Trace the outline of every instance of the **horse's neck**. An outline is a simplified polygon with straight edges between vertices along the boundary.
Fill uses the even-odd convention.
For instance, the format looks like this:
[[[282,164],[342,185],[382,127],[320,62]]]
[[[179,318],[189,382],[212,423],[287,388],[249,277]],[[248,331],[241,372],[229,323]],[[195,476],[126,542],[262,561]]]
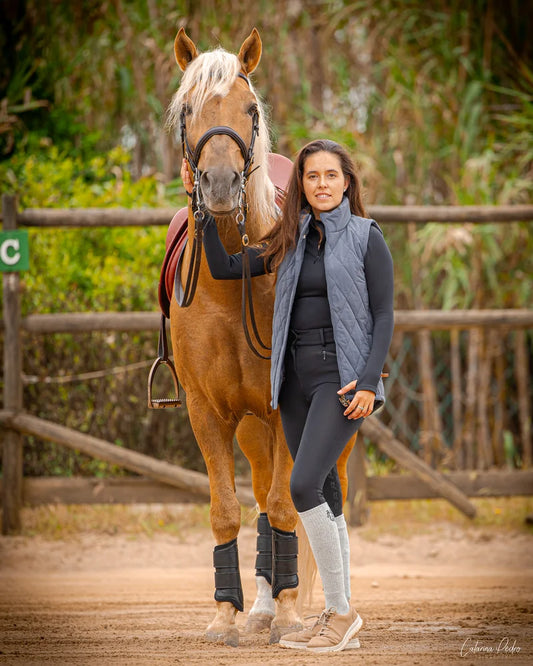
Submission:
[[[241,241],[238,229],[234,220],[230,218],[224,218],[221,220],[217,220],[217,228],[219,236],[227,252],[231,254],[238,252],[241,248]]]
[[[227,252],[231,254],[241,250],[241,238],[234,218],[224,218],[217,221],[217,227],[220,238]],[[246,232],[249,238],[250,245],[256,243],[262,239],[269,229],[270,225],[269,221],[260,220],[249,211],[246,222]]]

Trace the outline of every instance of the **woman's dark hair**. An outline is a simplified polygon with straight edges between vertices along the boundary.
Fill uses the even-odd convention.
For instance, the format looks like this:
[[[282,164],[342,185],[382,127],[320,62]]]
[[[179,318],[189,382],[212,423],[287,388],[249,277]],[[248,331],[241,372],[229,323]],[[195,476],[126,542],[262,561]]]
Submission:
[[[296,245],[298,234],[298,227],[301,211],[310,206],[304,194],[303,183],[303,174],[305,162],[309,156],[318,152],[326,152],[336,155],[339,159],[343,175],[349,179],[349,183],[344,195],[348,198],[352,214],[362,217],[367,217],[362,201],[361,188],[354,163],[348,152],[344,147],[333,141],[325,139],[319,139],[309,143],[300,150],[296,158],[288,185],[286,197],[282,209],[282,214],[265,239],[267,246],[264,253],[265,263],[272,272],[278,268],[287,252]]]

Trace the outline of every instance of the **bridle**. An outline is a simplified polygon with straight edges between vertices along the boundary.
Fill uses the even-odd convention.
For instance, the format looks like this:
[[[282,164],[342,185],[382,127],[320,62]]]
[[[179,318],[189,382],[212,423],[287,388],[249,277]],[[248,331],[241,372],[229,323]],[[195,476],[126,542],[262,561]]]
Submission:
[[[229,126],[215,126],[207,130],[199,139],[193,151],[188,140],[186,126],[186,106],[180,112],[180,131],[183,154],[194,175],[193,191],[191,197],[191,204],[194,221],[194,234],[188,271],[183,293],[177,271],[174,285],[180,289],[174,289],[178,303],[182,307],[189,307],[193,301],[197,285],[201,260],[203,231],[206,213],[201,193],[200,180],[202,173],[198,166],[202,150],[212,137],[218,135],[228,136],[238,145],[244,161],[243,169],[240,174],[240,186],[237,210],[235,220],[241,239],[242,265],[242,320],[245,336],[250,349],[259,357],[265,359],[271,358],[262,354],[257,347],[267,351],[271,349],[263,343],[258,331],[254,314],[251,283],[251,272],[249,258],[247,251],[249,240],[246,230],[246,223],[248,208],[246,197],[246,185],[249,177],[259,166],[252,169],[255,143],[259,130],[259,114],[257,108],[251,113],[252,131],[250,143],[247,147],[241,136]],[[248,324],[247,312],[248,312],[255,342],[252,338]],[[242,72],[237,75],[249,85],[249,80]]]
[[[243,157],[244,161],[243,173],[248,177],[253,161],[253,154],[255,142],[259,129],[259,115],[257,109],[252,113],[252,135],[249,147],[247,147],[241,136],[229,126],[215,126],[207,130],[199,139],[194,150],[191,149],[186,132],[186,105],[181,109],[180,118],[180,132],[183,154],[195,174],[199,172],[198,163],[203,149],[206,143],[215,135],[226,135],[233,139],[237,144]],[[242,79],[249,85],[249,80],[243,73],[239,73],[237,76]]]

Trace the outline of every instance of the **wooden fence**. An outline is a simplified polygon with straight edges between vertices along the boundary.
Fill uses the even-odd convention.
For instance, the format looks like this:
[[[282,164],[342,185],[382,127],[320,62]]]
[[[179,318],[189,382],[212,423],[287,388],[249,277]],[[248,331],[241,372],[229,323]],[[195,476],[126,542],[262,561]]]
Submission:
[[[24,411],[22,395],[22,365],[21,330],[42,334],[109,330],[118,331],[158,330],[159,316],[158,312],[39,314],[20,317],[19,273],[9,272],[3,275],[4,379],[4,408],[0,412],[0,423],[3,427],[2,532],[9,533],[20,530],[20,508],[24,502],[69,501],[77,497],[79,501],[172,501],[183,501],[184,496],[206,500],[209,495],[207,477],[114,445],[33,416]],[[509,473],[482,471],[441,476],[394,437],[391,431],[378,421],[370,419],[363,426],[362,433],[378,443],[381,449],[414,474],[384,479],[367,479],[364,470],[364,450],[360,441],[350,459],[350,503],[353,509],[352,522],[357,523],[364,515],[365,500],[443,496],[471,517],[475,511],[466,496],[533,494],[533,473],[529,470]],[[105,481],[79,480],[65,482],[62,492],[57,480],[24,480],[22,474],[22,433],[32,434],[87,453],[147,476],[152,480]],[[84,209],[70,210],[50,209],[17,211],[14,197],[2,195],[3,230],[14,230],[21,226],[46,227],[83,227],[167,225],[175,212],[169,209]],[[395,332],[496,328],[523,330],[533,328],[533,310],[423,311],[395,311]],[[507,222],[533,220],[533,206],[476,206],[468,207],[370,206],[370,214],[383,222]],[[531,432],[525,424],[523,447],[526,465],[531,465]],[[238,494],[243,503],[254,503],[250,488],[238,487]],[[524,424],[531,420],[530,406],[522,405]]]

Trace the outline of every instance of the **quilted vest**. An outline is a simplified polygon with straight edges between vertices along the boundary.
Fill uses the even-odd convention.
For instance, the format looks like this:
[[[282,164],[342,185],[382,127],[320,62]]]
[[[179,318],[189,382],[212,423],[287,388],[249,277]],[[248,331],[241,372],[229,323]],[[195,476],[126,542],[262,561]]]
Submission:
[[[367,248],[370,227],[377,224],[372,220],[356,216],[351,213],[348,200],[345,196],[339,206],[331,211],[320,213],[327,241],[324,246],[324,257],[326,282],[337,355],[341,387],[358,378],[365,367],[372,345],[373,321],[369,305],[369,299],[364,268],[364,259]],[[299,223],[300,233],[296,247],[286,255],[277,272],[276,292],[273,317],[271,365],[271,406],[276,410],[284,372],[284,361],[292,309],[305,250],[307,230],[312,219],[312,214],[303,213]],[[385,401],[384,386],[380,378],[376,393],[376,401]]]

